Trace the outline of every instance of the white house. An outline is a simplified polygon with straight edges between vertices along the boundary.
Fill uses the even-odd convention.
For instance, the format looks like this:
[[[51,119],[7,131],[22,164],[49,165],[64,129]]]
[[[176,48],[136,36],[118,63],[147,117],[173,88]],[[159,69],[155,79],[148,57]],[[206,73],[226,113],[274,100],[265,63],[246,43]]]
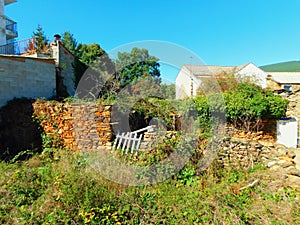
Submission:
[[[175,81],[176,89],[176,99],[181,99],[197,95],[197,91],[201,86],[201,85],[205,79],[210,79],[216,76],[221,75],[234,75],[237,79],[241,80],[245,79],[250,80],[263,88],[267,88],[267,83],[266,79],[268,74],[256,66],[252,63],[242,65],[238,66],[218,66],[196,65],[183,65],[177,76]]]
[[[5,15],[5,6],[12,3],[16,2],[16,0],[0,0],[0,47],[9,44],[9,43],[14,41],[14,39],[18,36],[17,29],[17,23],[12,20]],[[0,52],[2,55],[1,50],[2,49],[3,52],[3,48],[0,48]]]

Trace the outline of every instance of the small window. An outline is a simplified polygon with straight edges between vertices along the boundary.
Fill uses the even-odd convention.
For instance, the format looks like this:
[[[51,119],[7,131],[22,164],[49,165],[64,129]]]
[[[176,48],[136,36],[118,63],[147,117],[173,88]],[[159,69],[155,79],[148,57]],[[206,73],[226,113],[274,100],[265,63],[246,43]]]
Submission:
[[[289,91],[291,91],[291,86],[289,85],[283,85],[283,89]]]

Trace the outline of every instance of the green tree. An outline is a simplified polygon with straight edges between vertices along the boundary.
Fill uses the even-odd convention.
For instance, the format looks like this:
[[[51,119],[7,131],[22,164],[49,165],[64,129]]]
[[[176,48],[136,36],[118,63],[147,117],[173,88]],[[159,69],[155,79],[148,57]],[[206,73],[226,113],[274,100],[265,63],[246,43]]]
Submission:
[[[99,85],[99,95],[104,95],[104,93],[109,91],[113,86],[113,78],[115,74],[114,69],[114,64],[112,60],[108,56],[106,52],[101,48],[99,44],[93,43],[95,44],[80,44],[76,47],[75,54],[75,59],[73,65],[75,76],[76,87],[84,74],[89,67],[89,73],[93,73],[93,77],[95,84],[95,86]],[[110,80],[105,85],[103,82],[103,80]]]
[[[105,54],[105,51],[101,48],[99,44],[94,43],[92,44],[79,44],[76,49],[75,54],[80,60],[83,63],[87,66],[89,66],[97,60],[103,55]]]
[[[48,46],[48,40],[44,32],[42,27],[40,26],[42,25],[38,25],[38,27],[37,27],[35,32],[33,32],[33,37],[35,41],[35,48],[37,52],[41,52],[45,51],[47,46]]]
[[[161,92],[164,98],[169,99],[175,99],[175,94],[176,96],[175,90],[176,92],[175,84],[161,84]]]
[[[75,39],[73,33],[72,35],[69,31],[65,31],[62,36],[62,44],[74,55],[75,55],[78,44],[77,40]]]
[[[148,75],[155,79],[159,84],[160,80],[159,62],[158,64],[159,59],[154,56],[150,55],[147,49],[133,48],[130,53],[126,52],[121,53],[120,51],[118,54],[118,58],[116,61],[116,68],[118,76],[120,83],[120,88],[122,88],[129,84],[137,81],[140,77]]]

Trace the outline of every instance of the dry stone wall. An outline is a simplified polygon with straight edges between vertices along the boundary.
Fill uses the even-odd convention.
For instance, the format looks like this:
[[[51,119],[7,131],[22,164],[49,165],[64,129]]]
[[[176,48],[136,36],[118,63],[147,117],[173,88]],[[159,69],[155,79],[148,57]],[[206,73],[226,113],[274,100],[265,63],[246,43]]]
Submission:
[[[241,168],[245,169],[250,167],[254,165],[254,163],[256,163],[260,161],[262,155],[263,147],[262,145],[257,142],[250,142],[245,139],[241,139],[226,137],[228,138],[224,138],[222,145],[219,150],[219,160],[222,165],[227,166],[233,166],[237,168]]]
[[[222,145],[220,146],[218,158],[219,163],[226,167],[233,167],[239,169],[245,169],[253,167],[256,163],[262,163],[266,167],[279,174],[281,179],[275,181],[284,185],[295,186],[300,186],[300,149],[292,148],[288,148],[283,145],[277,144],[270,142],[263,142],[249,141],[245,139],[241,139],[228,137],[223,139]]]
[[[39,119],[45,134],[52,138],[53,145],[58,143],[74,151],[93,151],[110,148],[112,139],[112,130],[110,122],[111,112],[111,106],[107,105],[103,106],[95,103],[84,103],[80,104],[72,103],[65,103],[41,101],[37,101],[33,105],[35,116]]]

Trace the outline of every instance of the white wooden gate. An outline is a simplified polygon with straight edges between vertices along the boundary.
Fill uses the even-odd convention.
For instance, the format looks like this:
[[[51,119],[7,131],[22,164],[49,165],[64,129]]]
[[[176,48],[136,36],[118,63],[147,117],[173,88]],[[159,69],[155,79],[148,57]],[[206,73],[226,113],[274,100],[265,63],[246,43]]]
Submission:
[[[118,134],[116,135],[116,139],[112,148],[112,150],[119,149],[126,153],[127,155],[130,149],[130,153],[133,154],[135,150],[136,154],[137,154],[140,147],[143,136],[142,132],[146,131],[149,132],[153,132],[154,128],[154,126],[147,126],[147,127],[131,132],[123,132],[122,134]]]

